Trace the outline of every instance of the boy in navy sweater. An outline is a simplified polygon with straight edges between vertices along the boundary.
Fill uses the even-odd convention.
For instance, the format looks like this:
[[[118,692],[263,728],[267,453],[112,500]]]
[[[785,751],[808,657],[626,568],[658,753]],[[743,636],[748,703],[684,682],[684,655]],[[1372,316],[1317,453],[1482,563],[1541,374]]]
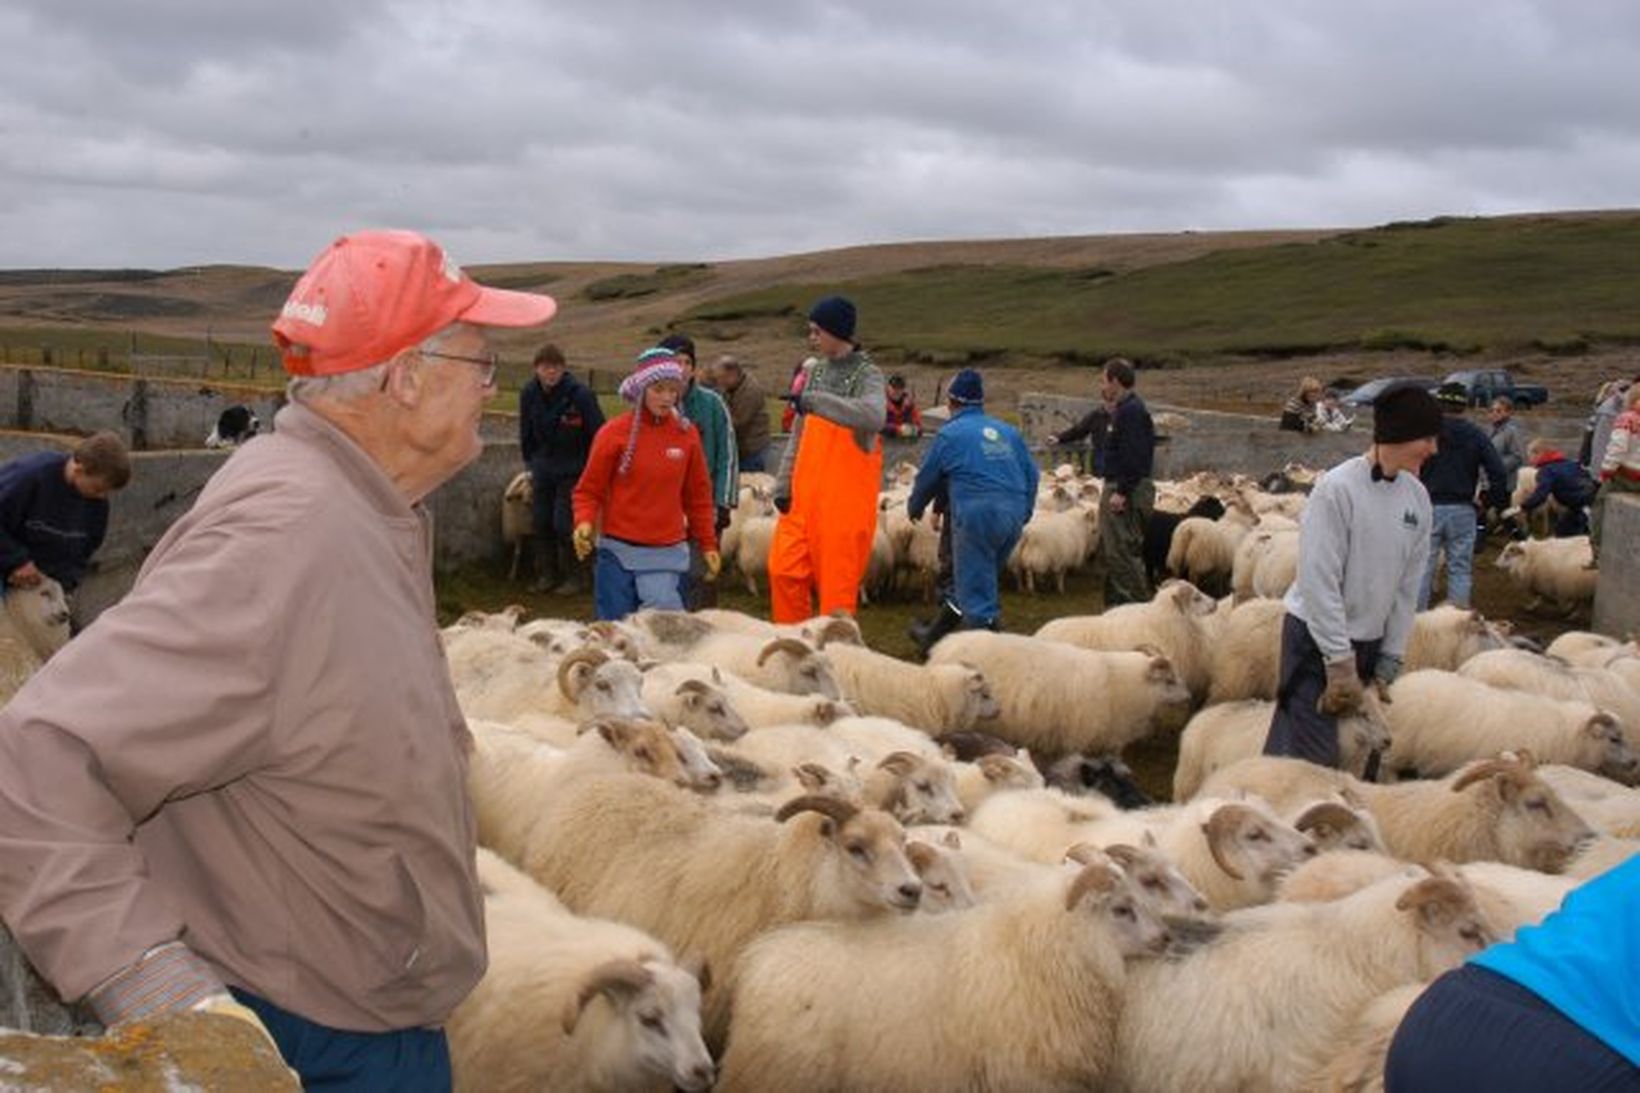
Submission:
[[[127,485],[131,472],[129,455],[118,435],[102,431],[81,442],[72,453],[40,452],[18,458],[0,467],[0,568],[8,587],[35,587],[47,576],[69,591],[76,589],[107,530],[109,495]]]

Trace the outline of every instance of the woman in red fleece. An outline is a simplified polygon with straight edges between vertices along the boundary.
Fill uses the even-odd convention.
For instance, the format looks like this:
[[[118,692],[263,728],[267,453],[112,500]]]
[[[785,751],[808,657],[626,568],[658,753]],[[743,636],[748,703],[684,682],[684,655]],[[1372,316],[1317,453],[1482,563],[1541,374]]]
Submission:
[[[684,383],[683,369],[670,350],[656,348],[639,355],[636,369],[620,386],[620,396],[635,408],[605,424],[594,437],[586,466],[572,494],[575,524],[573,540],[577,556],[584,559],[596,549],[594,606],[600,619],[620,619],[643,606],[682,610],[681,579],[689,564],[687,539],[693,539],[702,551],[708,581],[716,578],[721,562],[714,529],[715,511],[699,432],[675,410]]]

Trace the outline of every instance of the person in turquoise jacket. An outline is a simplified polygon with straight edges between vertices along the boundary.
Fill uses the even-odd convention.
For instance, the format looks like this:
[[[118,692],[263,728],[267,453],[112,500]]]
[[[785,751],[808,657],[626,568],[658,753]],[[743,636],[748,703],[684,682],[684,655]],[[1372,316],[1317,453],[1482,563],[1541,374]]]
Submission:
[[[685,372],[685,388],[678,405],[679,414],[698,429],[709,473],[716,519],[715,529],[719,536],[728,525],[732,509],[738,505],[739,483],[738,447],[729,410],[720,394],[698,383],[694,341],[686,335],[673,334],[661,339],[658,347],[672,351]],[[684,603],[688,610],[717,606],[716,584],[704,578],[704,568],[699,548],[691,547],[690,567],[683,583]]]
[[[1492,1093],[1539,1093],[1550,1090],[1640,1092],[1640,855],[1571,891],[1560,908],[1538,925],[1522,927],[1513,941],[1493,945],[1435,981],[1413,1004],[1397,1030],[1386,1061],[1384,1086],[1389,1093],[1482,1090]]]
[[[915,522],[942,493],[949,498],[954,574],[954,599],[945,599],[939,615],[930,622],[913,624],[912,635],[924,654],[944,635],[958,628],[997,629],[999,622],[998,572],[1012,551],[1033,509],[1040,474],[1019,431],[984,412],[983,379],[978,371],[966,368],[954,378],[946,394],[950,420],[939,430],[922,461],[908,503],[908,515]]]

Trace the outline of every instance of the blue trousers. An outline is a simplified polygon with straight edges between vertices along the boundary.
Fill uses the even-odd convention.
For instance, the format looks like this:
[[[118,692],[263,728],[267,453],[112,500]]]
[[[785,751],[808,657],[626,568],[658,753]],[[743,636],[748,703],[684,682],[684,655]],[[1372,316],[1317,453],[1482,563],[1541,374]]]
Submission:
[[[1537,995],[1509,979],[1484,968],[1466,964],[1441,976],[1416,1000],[1398,1028],[1385,1061],[1386,1093],[1445,1093],[1459,1089],[1491,1093],[1542,1093],[1553,1090],[1574,1090],[1584,1093],[1640,1093],[1640,1069]]]
[[[452,1087],[451,1063],[445,1034],[442,1030],[412,1029],[381,1033],[363,1033],[334,1029],[302,1018],[244,990],[233,988],[234,997],[257,1014],[273,1038],[286,1064],[296,1071],[307,1093],[369,1093],[390,1090],[400,1093],[447,1093]]]
[[[611,549],[599,546],[595,555],[594,584],[594,599],[596,614],[600,620],[621,620],[643,607],[683,610],[682,581],[685,573],[680,570],[629,570]]]
[[[1427,609],[1431,596],[1434,576],[1444,549],[1447,565],[1447,599],[1454,605],[1467,608],[1471,602],[1472,572],[1477,530],[1476,513],[1472,504],[1455,505],[1443,504],[1434,506],[1430,553],[1421,587],[1418,603],[1419,610]]]
[[[966,628],[974,628],[995,622],[1000,614],[998,574],[1021,535],[1023,517],[1017,499],[963,498],[953,500],[951,517],[955,599]]]

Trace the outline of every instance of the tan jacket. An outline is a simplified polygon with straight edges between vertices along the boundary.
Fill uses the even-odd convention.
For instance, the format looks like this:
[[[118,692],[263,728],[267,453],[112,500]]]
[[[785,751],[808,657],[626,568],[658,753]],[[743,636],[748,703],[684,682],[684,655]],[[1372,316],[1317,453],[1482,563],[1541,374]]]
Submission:
[[[358,447],[317,415],[295,404],[280,412],[275,434],[255,439],[234,455],[151,553],[131,593],[50,661],[0,714],[0,911],[31,959],[68,999],[77,998],[155,945],[181,935],[222,977],[310,1020],[345,1029],[373,1031],[439,1024],[479,979],[486,963],[474,858],[475,828],[464,785],[470,739],[453,694],[435,623],[428,524]]]

